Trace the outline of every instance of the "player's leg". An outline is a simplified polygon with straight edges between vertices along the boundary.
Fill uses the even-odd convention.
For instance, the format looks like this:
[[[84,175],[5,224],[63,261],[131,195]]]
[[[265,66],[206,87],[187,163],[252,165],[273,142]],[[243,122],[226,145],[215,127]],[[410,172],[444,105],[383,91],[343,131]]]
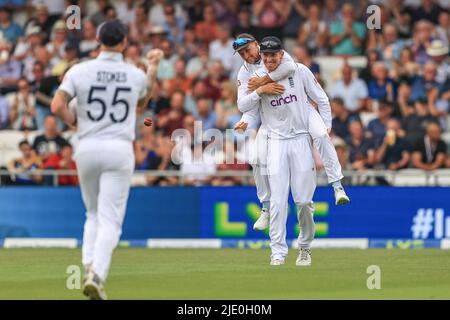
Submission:
[[[94,272],[99,276],[102,281],[106,280],[111,262],[112,254],[119,241],[122,230],[122,224],[124,219],[131,181],[132,172],[133,170],[134,158],[132,154],[125,152],[116,152],[113,157],[110,156],[105,163],[105,167],[100,178],[100,190],[98,208],[98,232],[95,246],[93,268]]]
[[[343,177],[342,170],[335,148],[329,136],[325,125],[320,115],[314,107],[310,106],[308,129],[311,136],[314,142],[314,145],[317,149],[324,164],[325,171],[327,175],[329,183],[334,187],[336,204],[347,204],[350,200],[346,194],[341,182]]]
[[[94,255],[94,250],[97,233],[97,211],[98,203],[99,185],[100,173],[99,166],[97,161],[98,157],[98,153],[94,152],[84,152],[82,153],[78,153],[76,159],[78,175],[82,197],[86,210],[86,219],[84,227],[82,250],[82,263],[86,272],[92,264]]]
[[[315,226],[313,217],[314,211],[314,207],[312,201],[316,186],[316,177],[315,166],[312,154],[312,146],[308,136],[307,138],[302,137],[291,141],[289,146],[290,150],[291,182],[292,195],[297,207],[297,215],[300,226],[300,231],[298,239],[299,251],[299,256],[297,259],[296,264],[300,266],[306,266],[311,264],[311,253],[310,249],[315,233]]]
[[[268,176],[267,171],[267,133],[265,129],[260,129],[257,134],[255,144],[256,148],[255,153],[256,160],[252,167],[257,191],[257,195],[259,200],[262,205],[262,209],[260,215],[258,219],[254,224],[253,228],[256,230],[265,230],[269,226],[270,204],[270,189]]]
[[[289,177],[290,173],[286,150],[286,141],[280,140],[269,140],[268,155],[268,166],[269,180],[271,192],[270,205],[270,232],[269,230],[271,253],[271,265],[278,265],[283,264],[288,253],[288,247],[286,241],[286,228],[288,204],[289,186]]]

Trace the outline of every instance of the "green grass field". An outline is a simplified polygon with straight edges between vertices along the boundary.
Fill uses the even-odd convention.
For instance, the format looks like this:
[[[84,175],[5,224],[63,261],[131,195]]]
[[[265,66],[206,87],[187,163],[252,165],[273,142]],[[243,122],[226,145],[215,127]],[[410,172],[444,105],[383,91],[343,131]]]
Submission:
[[[122,248],[116,250],[106,290],[110,299],[450,299],[450,252],[443,250],[426,249],[420,250],[384,250],[380,249],[360,250],[332,250],[318,249],[313,251],[313,266],[308,268],[295,267],[296,251],[290,251],[286,265],[278,267],[268,266],[269,250],[234,249],[212,250],[201,249],[195,250],[134,249]],[[81,252],[77,249],[1,249],[0,254],[0,299],[84,299],[80,290],[67,290],[66,285],[66,270],[69,265],[78,264]],[[381,290],[368,290],[366,284],[368,276],[366,272],[368,265],[378,265],[381,269]]]

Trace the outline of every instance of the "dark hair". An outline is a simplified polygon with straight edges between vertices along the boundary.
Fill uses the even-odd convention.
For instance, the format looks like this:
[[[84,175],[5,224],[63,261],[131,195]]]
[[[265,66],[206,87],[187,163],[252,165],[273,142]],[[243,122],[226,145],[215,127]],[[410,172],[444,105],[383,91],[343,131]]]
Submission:
[[[345,105],[344,101],[342,97],[338,96],[338,97],[333,98],[331,101],[341,105],[344,106],[345,106]]]
[[[30,146],[30,144],[27,140],[23,140],[19,142],[19,147],[20,149],[23,145],[27,145]]]

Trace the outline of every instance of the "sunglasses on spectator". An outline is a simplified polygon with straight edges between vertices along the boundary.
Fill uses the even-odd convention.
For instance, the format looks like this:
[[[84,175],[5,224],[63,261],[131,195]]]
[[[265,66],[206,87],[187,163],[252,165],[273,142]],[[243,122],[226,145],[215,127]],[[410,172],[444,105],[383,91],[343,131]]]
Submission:
[[[236,39],[233,43],[233,48],[236,52],[238,50],[243,46],[249,44],[251,42],[255,41],[254,39],[246,38],[238,38],[240,39]]]

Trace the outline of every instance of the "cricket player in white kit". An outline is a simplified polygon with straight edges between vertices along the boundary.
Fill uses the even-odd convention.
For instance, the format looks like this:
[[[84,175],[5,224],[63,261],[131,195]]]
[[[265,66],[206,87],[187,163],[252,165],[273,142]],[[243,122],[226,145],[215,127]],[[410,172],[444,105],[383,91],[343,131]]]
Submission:
[[[86,273],[83,284],[83,293],[92,299],[107,299],[104,287],[110,265],[113,251],[118,244],[121,233],[135,160],[133,149],[136,115],[136,107],[146,106],[150,97],[151,87],[155,79],[157,67],[163,53],[159,50],[154,50],[148,53],[149,66],[146,74],[135,66],[124,62],[122,53],[127,44],[126,28],[118,19],[100,25],[97,34],[98,40],[101,44],[101,52],[96,59],[74,65],[66,74],[51,104],[52,112],[61,117],[68,125],[77,126],[77,134],[79,141],[75,156],[83,201],[86,208],[86,221],[84,227],[82,254],[82,261]],[[77,98],[76,115],[67,108],[68,103],[73,97]]]
[[[281,84],[275,82],[287,78],[295,72],[297,65],[289,54],[284,51],[281,63],[276,69],[268,73],[262,62],[258,44],[253,36],[249,34],[240,34],[232,45],[235,51],[239,53],[245,62],[238,75],[238,108],[244,114],[240,122],[236,124],[235,129],[245,130],[250,123],[257,121],[253,117],[248,115],[248,111],[252,108],[253,102],[250,93],[261,86],[265,86],[268,94],[282,94],[285,90]],[[315,91],[319,90],[320,95],[316,95],[319,113],[310,103],[305,106],[311,109],[308,130],[323,161],[328,180],[333,186],[337,205],[350,202],[341,183],[342,171],[335,149],[329,136],[332,117],[328,100],[320,85],[318,89],[312,87]],[[264,169],[266,165],[267,145],[267,130],[263,122],[256,137],[257,148],[256,163],[252,165],[254,174],[258,197],[263,207],[259,218],[254,225],[254,229],[263,230],[267,228],[269,223],[270,191],[267,174]],[[309,81],[316,81],[313,76]]]
[[[297,213],[300,226],[300,232],[298,240],[299,248],[299,255],[296,262],[297,266],[306,266],[311,265],[311,255],[310,246],[314,237],[315,229],[313,217],[314,209],[312,199],[316,186],[316,176],[315,165],[312,152],[311,115],[315,111],[310,104],[309,99],[316,101],[320,109],[325,109],[324,104],[329,106],[328,98],[308,68],[301,64],[296,64],[294,72],[286,78],[279,81],[278,85],[284,88],[281,94],[274,94],[271,86],[261,86],[249,95],[250,102],[247,117],[256,118],[260,113],[262,124],[266,127],[268,139],[267,154],[267,164],[269,177],[270,199],[270,228],[269,233],[271,241],[271,265],[283,265],[289,250],[286,241],[286,229],[289,189],[291,188],[294,201],[297,207]],[[284,53],[281,42],[277,37],[266,37],[261,41],[260,49],[266,73],[272,72],[280,66]]]

